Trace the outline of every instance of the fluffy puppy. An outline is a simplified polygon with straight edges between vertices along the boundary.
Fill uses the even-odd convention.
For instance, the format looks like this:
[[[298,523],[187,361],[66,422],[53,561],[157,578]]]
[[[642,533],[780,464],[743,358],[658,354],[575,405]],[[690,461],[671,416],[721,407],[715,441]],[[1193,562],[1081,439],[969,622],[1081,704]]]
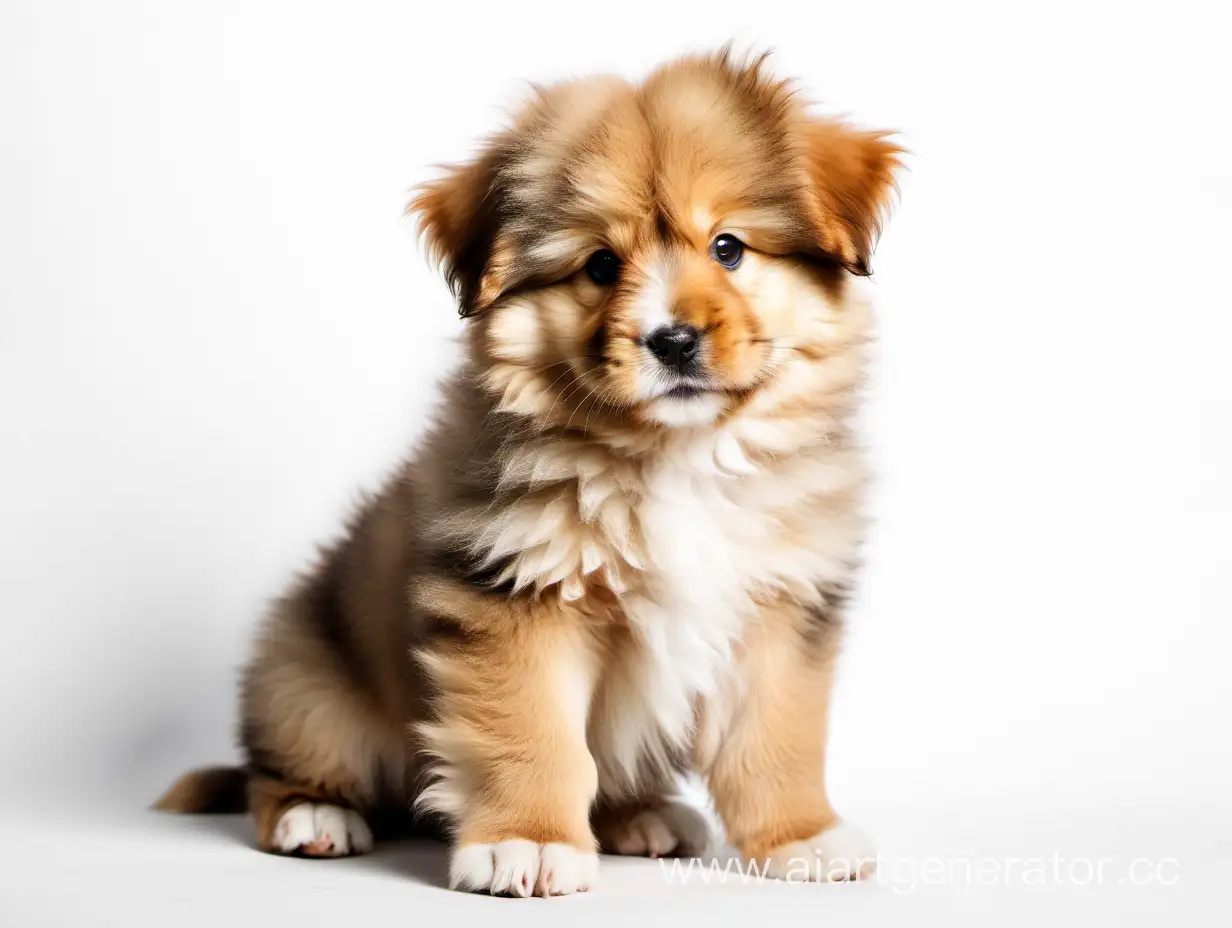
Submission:
[[[331,857],[369,850],[376,813],[416,805],[448,826],[452,886],[512,895],[573,893],[594,886],[599,849],[649,855],[700,851],[662,809],[677,772],[693,769],[705,779],[732,845],[776,875],[828,879],[859,877],[871,853],[835,813],[824,790],[827,708],[844,604],[857,566],[864,467],[850,428],[871,316],[854,279],[864,275],[901,151],[884,136],[813,114],[786,83],[724,52],[668,63],[639,85],[607,77],[543,88],[477,156],[423,187],[410,206],[466,317],[465,360],[446,388],[439,415],[417,452],[355,517],[343,539],[271,609],[242,682],[242,739],[247,766],[188,773],[158,805],[193,812],[248,806],[263,850]]]

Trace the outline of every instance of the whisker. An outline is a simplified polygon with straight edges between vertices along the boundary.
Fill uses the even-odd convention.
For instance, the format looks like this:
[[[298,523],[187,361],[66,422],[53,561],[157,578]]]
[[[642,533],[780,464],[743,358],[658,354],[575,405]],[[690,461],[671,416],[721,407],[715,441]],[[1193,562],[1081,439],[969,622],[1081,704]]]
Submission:
[[[580,379],[571,385],[569,389],[555,399],[546,419],[542,431],[552,426],[552,416],[557,406],[563,400],[567,400],[575,394],[580,389],[585,389],[589,392],[589,387]]]
[[[608,385],[600,394],[598,399],[592,405],[583,426],[583,434],[588,433],[590,417],[593,413],[597,405],[607,405],[607,397],[615,391],[615,385]]]

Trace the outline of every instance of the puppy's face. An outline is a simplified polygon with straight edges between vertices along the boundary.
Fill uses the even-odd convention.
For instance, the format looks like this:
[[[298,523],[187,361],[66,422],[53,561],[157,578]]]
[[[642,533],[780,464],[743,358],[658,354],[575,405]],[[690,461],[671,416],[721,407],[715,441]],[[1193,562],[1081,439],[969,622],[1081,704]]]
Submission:
[[[475,344],[487,384],[507,408],[536,415],[550,425],[650,428],[703,425],[734,413],[780,379],[784,370],[825,352],[824,343],[849,276],[868,274],[869,251],[892,181],[898,149],[881,137],[808,115],[785,84],[721,55],[669,64],[638,87],[613,78],[571,83],[540,92],[508,131],[493,139],[479,158],[427,186],[413,204],[467,316],[475,318]]]

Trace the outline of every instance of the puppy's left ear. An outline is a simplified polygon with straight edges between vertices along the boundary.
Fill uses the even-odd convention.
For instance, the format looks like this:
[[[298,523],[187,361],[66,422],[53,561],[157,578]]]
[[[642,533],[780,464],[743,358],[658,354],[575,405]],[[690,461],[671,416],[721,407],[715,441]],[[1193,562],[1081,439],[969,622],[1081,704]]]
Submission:
[[[886,138],[892,133],[858,130],[837,121],[822,119],[803,120],[796,130],[807,179],[809,211],[821,251],[858,276],[871,275],[871,254],[896,185],[894,173],[902,166],[899,156],[905,151]]]
[[[439,264],[450,288],[458,301],[460,314],[465,317],[486,309],[506,288],[509,261],[500,261],[501,245],[500,236],[504,206],[500,172],[507,160],[507,149],[501,138],[490,142],[475,160],[446,168],[442,176],[421,186],[407,208],[407,212],[416,216],[420,233],[424,236],[430,257]]]

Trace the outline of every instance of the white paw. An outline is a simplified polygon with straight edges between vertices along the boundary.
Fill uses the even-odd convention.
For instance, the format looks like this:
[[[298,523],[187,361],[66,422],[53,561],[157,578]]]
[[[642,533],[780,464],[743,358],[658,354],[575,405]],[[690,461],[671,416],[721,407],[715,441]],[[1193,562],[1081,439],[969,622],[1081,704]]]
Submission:
[[[862,879],[872,875],[876,869],[876,855],[870,840],[860,831],[852,826],[841,823],[804,841],[782,845],[770,854],[767,863],[767,875],[793,882],[815,881],[834,882]]]
[[[354,811],[327,804],[300,803],[285,810],[275,827],[273,840],[276,850],[285,854],[301,853],[312,857],[334,857],[365,853],[372,850],[373,842],[371,831],[361,815]]]
[[[662,857],[676,852],[682,856],[691,856],[703,853],[707,848],[710,837],[705,820],[694,810],[682,805],[640,810],[628,820],[610,826],[605,834],[605,848],[623,855],[648,856],[652,858]]]
[[[515,839],[491,844],[463,844],[454,849],[451,856],[449,881],[452,888],[475,892],[486,891],[492,894],[526,897],[535,894],[543,896],[571,894],[588,890],[595,884],[599,859],[595,853],[581,851],[570,845],[559,843],[541,845],[525,840]]]

